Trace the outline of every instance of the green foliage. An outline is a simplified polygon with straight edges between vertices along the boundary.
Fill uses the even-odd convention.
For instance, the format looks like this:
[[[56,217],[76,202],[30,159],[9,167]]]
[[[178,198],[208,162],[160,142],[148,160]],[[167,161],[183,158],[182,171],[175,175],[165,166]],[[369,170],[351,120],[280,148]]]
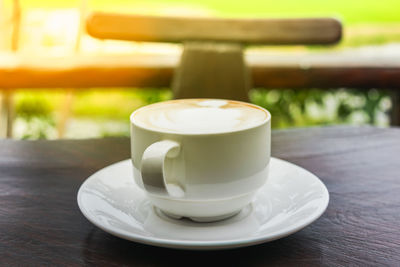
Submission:
[[[22,139],[48,139],[50,132],[54,129],[55,125],[54,119],[52,115],[52,109],[50,103],[45,99],[40,97],[33,94],[29,95],[28,94],[19,98],[16,104],[16,116],[25,122],[25,130]]]
[[[298,90],[275,90],[255,89],[250,92],[250,98],[252,102],[268,109],[273,115],[272,128],[300,127],[318,125],[341,124],[372,124],[382,126],[388,126],[387,114],[391,106],[391,102],[387,92],[373,89],[366,91],[342,89],[338,90],[322,90],[318,89]],[[147,89],[143,90],[121,91],[97,91],[77,94],[72,108],[74,112],[73,116],[75,120],[84,119],[75,128],[73,132],[79,133],[79,137],[85,137],[86,131],[92,136],[104,137],[111,136],[129,136],[129,116],[133,110],[141,106],[170,99],[172,95],[170,90],[164,89]],[[56,99],[60,96],[43,93],[35,94],[22,93],[21,95],[17,95],[16,108],[17,117],[26,124],[22,138],[27,139],[34,139],[53,138],[55,130],[55,115],[54,110],[59,108],[59,104],[54,104],[61,101]]]
[[[167,89],[154,89],[138,90],[136,94],[137,97],[142,100],[143,103],[148,104],[164,101],[172,99],[173,95],[172,96],[172,91],[166,88]]]
[[[171,91],[167,89],[141,89],[139,90],[135,88],[129,89],[114,89],[112,90],[96,89],[88,91],[76,93],[76,95],[72,109],[75,117],[85,117],[118,120],[128,120],[129,114],[139,107],[152,103],[167,100],[172,97]]]
[[[316,89],[302,90],[269,90],[257,89],[250,92],[251,101],[256,104],[266,108],[273,114],[272,128],[281,128],[318,125],[341,124],[351,123],[352,124],[372,124],[382,126],[388,126],[387,113],[391,106],[390,99],[387,92],[373,89],[368,91],[350,90],[320,90]]]

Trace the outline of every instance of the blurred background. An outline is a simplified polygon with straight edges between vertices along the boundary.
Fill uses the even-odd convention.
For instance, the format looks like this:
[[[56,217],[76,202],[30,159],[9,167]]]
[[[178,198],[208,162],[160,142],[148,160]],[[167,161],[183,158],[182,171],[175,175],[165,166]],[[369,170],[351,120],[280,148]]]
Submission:
[[[65,57],[80,55],[172,54],[180,53],[182,46],[175,44],[164,44],[93,39],[85,32],[84,23],[87,14],[93,11],[108,11],[148,15],[236,17],[250,17],[273,18],[331,16],[339,18],[343,22],[344,30],[342,41],[337,45],[325,47],[319,46],[297,46],[257,47],[249,49],[272,52],[303,53],[318,53],[324,50],[347,50],[368,53],[382,52],[389,55],[400,50],[400,0],[394,0],[282,0],[278,1],[258,0],[237,1],[233,0],[167,0],[163,1],[141,0],[91,0],[74,1],[66,0],[0,0],[0,64],[9,64],[10,55],[17,54],[22,57],[40,56]],[[2,105],[12,107],[12,137],[18,139],[86,138],[112,136],[129,136],[129,114],[137,108],[150,103],[171,99],[172,93],[169,88],[149,88],[145,89],[133,88],[94,88],[83,90],[73,88],[31,89],[19,88],[15,90],[2,92]],[[348,88],[336,88],[328,89],[310,88],[303,90],[254,88],[250,93],[250,100],[254,103],[269,109],[273,115],[273,128],[304,127],[337,124],[370,124],[384,127],[389,126],[389,114],[392,104],[389,91],[379,89],[359,90]]]

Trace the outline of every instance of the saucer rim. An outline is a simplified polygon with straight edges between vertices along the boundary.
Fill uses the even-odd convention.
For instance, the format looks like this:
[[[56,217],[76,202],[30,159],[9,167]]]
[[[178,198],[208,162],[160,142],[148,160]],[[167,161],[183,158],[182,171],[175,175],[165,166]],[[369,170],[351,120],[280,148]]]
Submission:
[[[87,210],[81,200],[82,192],[89,182],[91,180],[96,178],[97,174],[107,169],[115,167],[131,160],[129,159],[119,161],[102,168],[91,175],[81,184],[77,194],[77,203],[81,212],[87,220],[104,231],[108,233],[123,239],[143,244],[154,246],[179,249],[192,250],[214,250],[227,249],[251,246],[276,240],[290,235],[301,230],[320,218],[327,208],[330,200],[329,192],[323,182],[313,173],[302,167],[287,161],[275,157],[271,157],[271,161],[280,161],[295,168],[299,168],[304,171],[318,183],[323,192],[323,196],[320,201],[321,203],[316,211],[306,218],[305,222],[294,224],[296,226],[287,230],[283,229],[271,235],[254,236],[246,238],[229,239],[223,240],[197,241],[173,239],[162,238],[142,235],[116,228],[110,227],[105,227],[93,218]]]

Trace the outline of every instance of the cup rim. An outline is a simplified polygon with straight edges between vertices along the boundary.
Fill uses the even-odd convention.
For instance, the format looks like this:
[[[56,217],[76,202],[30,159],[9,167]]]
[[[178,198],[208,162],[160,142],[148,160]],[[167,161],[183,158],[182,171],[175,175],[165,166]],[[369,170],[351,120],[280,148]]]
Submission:
[[[130,116],[130,123],[141,129],[153,132],[168,134],[188,136],[198,136],[219,135],[223,135],[240,132],[245,131],[259,127],[267,123],[271,120],[271,114],[268,110],[264,108],[254,104],[241,101],[227,99],[209,98],[190,98],[186,99],[174,99],[155,103],[141,107],[132,112]],[[254,108],[259,109],[265,112],[267,116],[263,121],[256,125],[251,126],[235,130],[216,132],[198,133],[192,132],[194,133],[188,132],[189,133],[160,129],[154,129],[150,127],[147,127],[140,125],[135,121],[134,116],[136,113],[150,106],[168,102],[175,102],[184,101],[186,100],[215,100],[228,101],[246,105]]]

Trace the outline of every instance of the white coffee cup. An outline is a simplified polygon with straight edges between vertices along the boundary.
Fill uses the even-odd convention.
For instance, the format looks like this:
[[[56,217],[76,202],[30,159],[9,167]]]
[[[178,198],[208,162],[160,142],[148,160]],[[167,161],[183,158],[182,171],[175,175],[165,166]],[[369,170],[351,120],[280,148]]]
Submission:
[[[167,101],[145,106],[133,112],[130,118],[131,124],[131,152],[135,181],[145,191],[152,204],[161,210],[166,214],[175,218],[188,217],[196,221],[210,221],[222,219],[234,215],[251,202],[255,192],[267,181],[270,156],[270,126],[271,116],[268,111],[255,105],[237,101],[213,99],[184,99]]]

